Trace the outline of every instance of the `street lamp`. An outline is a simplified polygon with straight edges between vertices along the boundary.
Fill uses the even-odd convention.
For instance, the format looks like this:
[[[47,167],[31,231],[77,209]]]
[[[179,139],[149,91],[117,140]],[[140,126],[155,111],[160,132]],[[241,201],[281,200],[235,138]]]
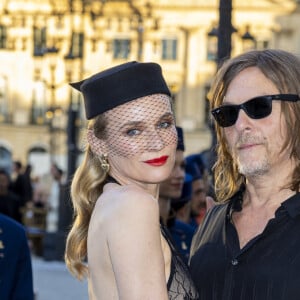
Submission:
[[[218,29],[214,24],[211,29],[207,34],[207,60],[212,61],[216,61],[217,57],[218,45]]]
[[[244,33],[241,37],[243,45],[243,51],[247,51],[252,50],[256,48],[256,40],[254,36],[250,33],[250,27],[251,26],[247,25]]]
[[[50,82],[49,84],[46,82],[47,87],[50,89],[50,107],[55,107],[56,103],[56,97],[55,93],[57,86],[62,84],[56,84],[56,79],[55,75],[57,60],[57,55],[59,51],[59,49],[53,46],[54,47],[47,48],[45,53],[49,60],[50,78]]]

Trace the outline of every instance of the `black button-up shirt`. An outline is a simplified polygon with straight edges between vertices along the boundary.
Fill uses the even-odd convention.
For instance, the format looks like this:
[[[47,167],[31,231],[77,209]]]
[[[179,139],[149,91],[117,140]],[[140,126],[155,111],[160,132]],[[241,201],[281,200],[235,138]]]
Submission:
[[[201,300],[300,300],[300,193],[296,194],[283,202],[276,212],[274,218],[269,221],[263,232],[247,243],[244,247],[240,250],[237,232],[231,221],[231,215],[232,211],[241,209],[241,193],[237,193],[229,203],[215,206],[207,215],[202,225],[194,236],[191,252],[190,266],[192,277],[199,291]]]

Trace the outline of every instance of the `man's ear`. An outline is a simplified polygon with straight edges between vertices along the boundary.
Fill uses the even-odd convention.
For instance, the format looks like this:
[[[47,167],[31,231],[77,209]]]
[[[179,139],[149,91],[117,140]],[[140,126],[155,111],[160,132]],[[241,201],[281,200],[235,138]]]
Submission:
[[[99,156],[105,154],[107,154],[107,149],[105,141],[102,140],[96,137],[93,130],[92,129],[88,129],[87,132],[87,140],[90,146],[93,153]]]

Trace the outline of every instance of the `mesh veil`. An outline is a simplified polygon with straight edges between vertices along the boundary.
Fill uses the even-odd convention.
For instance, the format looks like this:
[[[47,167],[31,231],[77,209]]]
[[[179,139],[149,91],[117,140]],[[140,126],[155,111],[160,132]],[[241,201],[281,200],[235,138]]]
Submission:
[[[160,151],[167,146],[177,144],[177,135],[174,116],[171,106],[170,97],[164,94],[154,94],[133,100],[118,106],[104,113],[107,125],[105,130],[106,134],[105,142],[107,146],[108,153],[108,157],[113,156],[129,157],[146,152]]]

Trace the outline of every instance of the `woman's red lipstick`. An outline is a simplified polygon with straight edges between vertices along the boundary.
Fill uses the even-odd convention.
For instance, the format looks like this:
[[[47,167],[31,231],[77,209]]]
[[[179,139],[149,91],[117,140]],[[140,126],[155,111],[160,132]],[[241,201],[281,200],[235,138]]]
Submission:
[[[168,158],[168,156],[160,156],[162,157],[152,159],[150,160],[145,161],[143,162],[151,165],[154,166],[161,166],[165,164]]]

